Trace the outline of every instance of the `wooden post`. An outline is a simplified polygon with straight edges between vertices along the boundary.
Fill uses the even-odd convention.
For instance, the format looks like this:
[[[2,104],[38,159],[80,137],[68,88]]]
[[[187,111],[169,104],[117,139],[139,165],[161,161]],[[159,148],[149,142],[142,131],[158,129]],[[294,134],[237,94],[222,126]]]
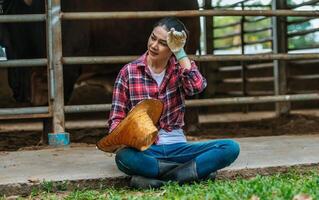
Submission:
[[[60,15],[61,11],[61,7],[60,0],[47,0],[47,35],[48,57],[49,97],[50,102],[49,105],[53,116],[52,120],[53,124],[52,123],[53,133],[48,133],[48,140],[50,145],[59,146],[68,145],[70,141],[69,138],[69,133],[65,132],[64,100],[63,79],[62,52],[62,44],[61,21]]]
[[[246,63],[245,61],[241,61],[241,68],[242,86],[242,96],[247,96],[247,76],[247,70]],[[245,53],[245,41],[244,37],[245,33],[244,25],[245,21],[245,16],[241,16],[240,27],[241,46],[241,54],[244,55]],[[249,111],[249,105],[247,105],[243,107],[243,112],[246,113]],[[241,9],[244,10],[244,2],[242,2],[241,5]]]
[[[286,17],[272,17],[272,21],[273,33],[272,32],[273,40],[273,53],[287,53],[287,32]],[[274,71],[273,69],[274,77],[274,95],[282,95],[287,94],[287,69],[286,62],[281,60],[274,60]],[[278,102],[274,105],[276,105],[276,112],[277,116],[289,114],[291,105],[289,102]],[[283,9],[287,8],[285,0],[272,0],[272,10]]]

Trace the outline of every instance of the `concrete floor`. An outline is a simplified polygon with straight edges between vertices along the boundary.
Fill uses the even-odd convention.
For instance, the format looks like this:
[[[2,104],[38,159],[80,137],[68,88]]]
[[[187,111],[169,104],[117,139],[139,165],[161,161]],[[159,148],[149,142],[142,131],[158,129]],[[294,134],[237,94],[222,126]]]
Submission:
[[[85,180],[115,180],[120,179],[124,180],[126,176],[121,172],[117,168],[114,161],[114,155],[105,153],[92,146],[72,147],[26,151],[6,152],[0,152],[0,194],[14,194],[18,187],[20,189],[24,187],[35,185],[39,185],[42,181],[71,181],[74,183]],[[239,142],[241,146],[241,152],[237,161],[230,166],[222,170],[227,173],[232,171],[262,169],[300,165],[319,164],[319,135],[304,135],[302,136],[284,136],[262,137],[240,138],[235,140]]]

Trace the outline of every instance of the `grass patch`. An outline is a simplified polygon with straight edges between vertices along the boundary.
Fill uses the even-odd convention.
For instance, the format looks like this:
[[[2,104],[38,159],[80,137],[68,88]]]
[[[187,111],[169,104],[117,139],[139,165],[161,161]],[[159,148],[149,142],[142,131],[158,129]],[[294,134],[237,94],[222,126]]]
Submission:
[[[87,200],[105,199],[116,200],[126,199],[128,200],[143,199],[147,200],[152,199],[183,199],[200,200],[204,199],[225,200],[225,199],[230,200],[258,199],[263,200],[269,199],[274,200],[292,200],[297,194],[306,194],[310,198],[302,200],[319,199],[319,172],[313,170],[307,172],[291,171],[284,174],[277,174],[270,176],[263,176],[257,175],[256,177],[249,179],[225,180],[218,180],[214,182],[210,181],[193,184],[189,185],[179,186],[173,183],[168,184],[158,190],[143,190],[143,191],[128,189],[119,189],[111,188],[99,190],[86,190],[64,191],[53,193],[48,192],[51,188],[50,184],[47,184],[43,191],[31,194],[29,197],[22,199],[63,199],[72,200],[70,199]],[[3,196],[1,199],[6,199]]]

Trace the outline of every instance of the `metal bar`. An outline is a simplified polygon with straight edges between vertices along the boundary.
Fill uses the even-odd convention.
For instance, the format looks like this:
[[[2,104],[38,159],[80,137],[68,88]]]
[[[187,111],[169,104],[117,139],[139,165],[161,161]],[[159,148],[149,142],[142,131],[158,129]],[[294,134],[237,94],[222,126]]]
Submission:
[[[251,1],[249,0],[241,0],[243,1],[236,2],[232,4],[226,6],[232,7],[238,5],[239,3],[241,7],[245,2]]]
[[[317,75],[300,75],[290,76],[289,79],[296,80],[308,80],[319,79],[319,75],[315,74]]]
[[[214,50],[220,50],[229,49],[235,47],[239,47],[242,45],[240,44],[234,44],[236,45],[231,45],[219,47],[215,47]]]
[[[264,5],[258,4],[260,5],[245,5],[245,7],[249,8],[256,7],[267,8],[271,6],[269,5]],[[229,6],[225,5],[227,6],[215,6],[214,8],[218,9],[231,8],[237,8],[241,6],[231,6],[233,7]]]
[[[308,18],[294,20],[292,21],[287,21],[287,25],[289,26],[290,25],[303,23],[313,19],[316,19],[316,17],[306,17]]]
[[[190,58],[194,60],[199,62],[222,61],[246,61],[277,60],[292,60],[315,59],[319,59],[319,54],[315,53],[299,54],[272,54],[268,53],[266,54],[244,55],[189,55]],[[99,64],[122,63],[126,63],[132,61],[140,56],[107,56],[103,57],[63,57],[63,64],[71,65],[84,64]]]
[[[315,28],[311,29],[305,30],[293,32],[292,33],[288,33],[288,37],[293,37],[297,36],[304,35],[315,32],[319,31],[319,28]]]
[[[254,41],[248,41],[244,44],[249,45],[257,44],[262,43],[271,42],[274,40],[271,38],[265,38],[260,40]]]
[[[0,124],[0,133],[4,133],[22,131],[42,131],[44,127],[43,128],[43,123],[40,121],[33,121],[31,122],[17,122],[13,123],[9,122],[10,123],[4,123]],[[66,121],[65,124],[66,129],[81,129],[100,128],[104,128],[108,127],[108,125],[105,119],[95,119],[93,120],[74,120]]]
[[[233,71],[237,71],[241,70],[241,66],[226,66],[218,68],[218,71],[223,72]]]
[[[47,18],[50,19],[46,21],[46,34],[47,46],[46,44],[47,50],[47,61],[48,59],[47,67],[48,87],[48,91],[49,91],[48,96],[49,102],[48,100],[50,110],[52,110],[52,103],[55,97],[55,91],[54,87],[55,83],[54,73],[53,62],[53,35],[51,30],[52,26],[52,13],[50,10],[52,9],[52,5],[47,0],[46,3],[46,10]],[[52,127],[51,125],[50,129]]]
[[[294,50],[298,50],[311,49],[315,49],[319,48],[319,44],[313,44],[310,46],[306,46],[295,48],[287,48],[291,51]]]
[[[262,28],[253,30],[245,30],[245,33],[249,34],[254,33],[260,32],[268,30],[271,30],[273,28],[271,27],[264,27],[266,28]]]
[[[257,77],[253,78],[246,78],[246,82],[249,83],[254,83],[265,82],[269,82],[274,81],[274,78],[272,77]],[[222,80],[223,83],[242,83],[243,81],[243,79],[241,78],[227,78]]]
[[[0,115],[10,115],[33,114],[45,114],[49,113],[48,107],[27,107],[25,108],[1,108],[0,111]]]
[[[223,83],[231,83],[229,84],[237,83],[235,84],[239,83],[242,83],[242,78],[225,78],[220,81]]]
[[[79,105],[65,106],[64,109],[65,113],[77,113],[94,112],[100,112],[109,111],[111,108],[112,104],[95,104],[93,105]]]
[[[268,82],[273,82],[274,80],[274,78],[272,77],[256,77],[252,78],[247,78],[247,82],[251,83],[255,83]]]
[[[156,18],[172,16],[179,17],[188,17],[211,16],[312,16],[319,17],[319,11],[304,11],[282,10],[184,10],[182,11],[150,11],[132,12],[134,11],[126,12],[77,12],[61,13],[62,20],[84,20],[107,19],[119,19]]]
[[[249,65],[248,64],[247,69],[257,69],[272,68],[273,67],[273,63],[259,63],[261,64],[255,64]]]
[[[254,19],[247,19],[246,17],[245,22],[246,23],[255,23],[269,18],[264,16],[263,16],[261,17],[257,17]]]
[[[0,61],[0,68],[4,68],[21,67],[37,67],[42,66],[42,67],[47,65],[47,59],[43,58],[39,58],[41,59],[20,59],[4,61]]]
[[[10,115],[0,115],[0,120],[4,120],[21,119],[43,119],[52,117],[53,116],[49,113],[44,113],[42,114],[26,114]]]
[[[132,61],[138,58],[140,56],[106,56],[102,57],[102,56],[100,57],[63,57],[62,59],[62,63],[66,65],[88,64],[103,64],[126,63]]]
[[[314,93],[312,94],[308,94],[288,95],[268,96],[248,97],[240,97],[228,98],[212,99],[192,100],[187,100],[186,102],[186,106],[192,107],[211,106],[221,105],[248,104],[262,103],[283,102],[302,101],[315,100],[319,100],[319,95],[318,93]]]
[[[213,29],[220,29],[229,27],[233,26],[240,25],[240,22],[236,22],[227,24],[224,25],[214,26]]]
[[[65,133],[65,127],[64,104],[63,79],[62,55],[62,44],[61,21],[60,17],[61,11],[61,7],[60,0],[48,0],[48,12],[50,12],[49,17],[52,17],[49,20],[51,21],[52,41],[53,41],[52,46],[52,60],[49,64],[49,68],[52,68],[55,81],[55,85],[53,86],[55,98],[51,100],[53,119],[53,133]]]
[[[223,39],[236,36],[241,35],[241,33],[240,32],[236,32],[234,33],[228,34],[221,36],[217,36],[212,39],[216,40]]]
[[[8,23],[25,22],[39,22],[47,20],[45,14],[24,14],[22,15],[0,15],[0,23]]]
[[[268,96],[273,95],[273,91],[248,91],[247,95],[250,96],[266,96],[266,95]],[[216,95],[221,95],[226,96],[224,95],[231,96],[243,96],[242,91],[229,91],[227,92],[216,92]]]
[[[307,5],[312,5],[317,3],[318,1],[319,3],[319,0],[309,0],[311,1],[307,1],[300,4],[295,5],[291,5],[287,6],[291,9],[292,9],[300,7]]]
[[[288,91],[292,94],[305,94],[318,93],[318,90],[296,90],[292,91]]]
[[[303,65],[303,67],[310,67],[312,66],[308,64],[312,64],[317,63],[315,64],[319,63],[319,62],[318,58],[317,60],[309,60],[295,61],[290,61],[291,64],[298,65]]]
[[[213,99],[191,100],[187,100],[186,105],[190,107],[208,106],[219,105],[227,105],[257,103],[283,102],[296,101],[319,100],[319,96],[318,92],[313,94],[289,95],[270,96],[250,97],[223,98],[219,99]],[[97,105],[71,106],[65,106],[65,111],[69,113],[94,112],[110,110],[111,104],[99,104]],[[4,109],[0,109],[0,115],[7,115],[30,114],[48,114],[48,107],[34,107],[32,108],[24,108]]]
[[[246,65],[247,69],[256,69],[269,68],[273,67],[273,63],[259,63],[261,64],[256,64]],[[237,71],[241,70],[241,66],[224,66],[226,67],[221,67],[217,69],[222,72],[223,71]]]

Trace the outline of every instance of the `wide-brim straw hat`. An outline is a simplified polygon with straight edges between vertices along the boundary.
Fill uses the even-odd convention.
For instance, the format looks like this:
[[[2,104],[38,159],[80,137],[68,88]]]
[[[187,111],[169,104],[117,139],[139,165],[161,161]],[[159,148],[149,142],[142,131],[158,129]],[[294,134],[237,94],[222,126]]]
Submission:
[[[113,131],[99,141],[97,143],[97,147],[101,150],[107,152],[113,153],[120,148],[125,146],[132,147],[141,151],[143,151],[153,144],[156,139],[159,130],[155,126],[160,118],[163,108],[163,104],[160,100],[154,99],[147,99],[143,100],[131,109],[127,115],[117,126]]]

